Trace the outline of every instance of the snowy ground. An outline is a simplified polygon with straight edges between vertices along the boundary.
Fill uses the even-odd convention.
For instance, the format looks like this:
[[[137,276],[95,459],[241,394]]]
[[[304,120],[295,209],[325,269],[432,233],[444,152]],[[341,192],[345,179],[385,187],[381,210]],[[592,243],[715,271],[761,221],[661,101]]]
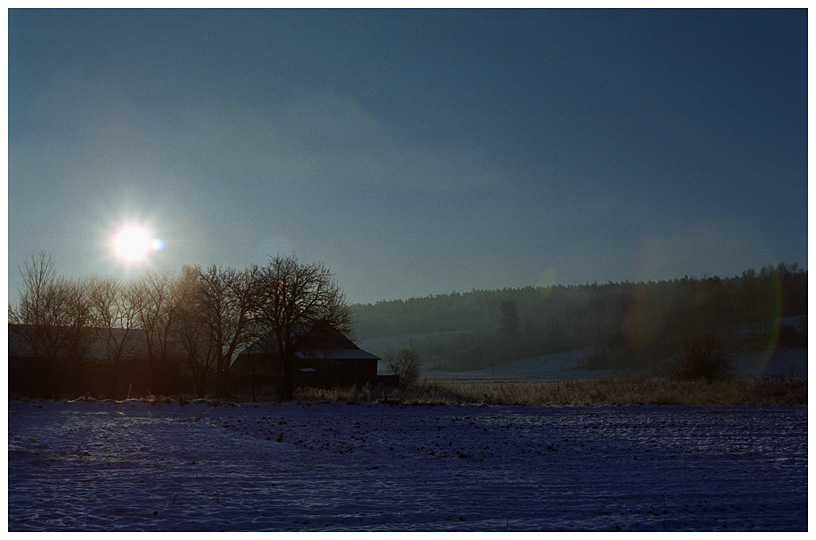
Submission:
[[[614,378],[617,373],[613,370],[589,370],[579,368],[593,352],[592,346],[563,352],[516,360],[493,367],[464,371],[430,370],[423,372],[423,377],[440,381],[449,381],[467,383],[501,383],[524,382],[554,380],[572,380],[595,379],[605,377]]]
[[[215,407],[204,403],[154,405],[128,400],[122,403],[8,402],[8,530],[84,530],[117,531],[142,530],[410,531],[763,530],[807,530],[807,408],[567,407],[396,406],[381,404],[247,404]]]
[[[429,379],[467,383],[503,382],[507,383],[554,380],[572,380],[614,378],[622,374],[615,370],[589,370],[582,367],[596,350],[591,346],[562,352],[543,355],[511,361],[494,367],[466,371],[424,370],[422,376]],[[793,376],[808,378],[808,358],[807,349],[776,348],[771,351],[746,353],[740,354],[735,360],[737,375],[744,378],[781,377]],[[470,332],[439,332],[377,338],[358,341],[360,347],[376,353],[406,347],[420,351],[428,344],[441,337],[450,336]],[[791,326],[799,330],[807,330],[807,316],[795,316],[776,320],[779,325]],[[764,331],[775,321],[764,321],[741,326],[737,331],[745,334]],[[379,374],[389,374],[390,370],[384,362],[380,362],[378,368]]]
[[[588,370],[581,367],[593,352],[591,347],[513,361],[491,368],[463,371],[428,370],[422,374],[429,379],[467,383],[506,382],[526,382],[548,380],[574,380],[606,378],[615,378],[620,374],[615,370]],[[780,377],[793,376],[808,378],[808,349],[796,349],[778,348],[769,353],[757,352],[740,354],[735,360],[735,367],[738,376],[744,378]]]

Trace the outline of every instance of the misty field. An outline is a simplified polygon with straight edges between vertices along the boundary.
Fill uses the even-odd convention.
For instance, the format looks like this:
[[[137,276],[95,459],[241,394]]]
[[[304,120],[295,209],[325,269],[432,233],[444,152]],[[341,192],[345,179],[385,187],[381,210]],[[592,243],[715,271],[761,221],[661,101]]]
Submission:
[[[8,402],[9,531],[715,531],[807,531],[807,407],[541,407],[308,402],[220,404],[202,401],[190,403],[127,400],[120,402]]]

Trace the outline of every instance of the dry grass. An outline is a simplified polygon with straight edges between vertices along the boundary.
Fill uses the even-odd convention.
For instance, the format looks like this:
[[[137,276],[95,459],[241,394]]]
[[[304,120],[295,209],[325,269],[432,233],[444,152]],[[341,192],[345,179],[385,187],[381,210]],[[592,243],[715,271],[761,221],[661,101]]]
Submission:
[[[614,379],[520,383],[456,383],[425,380],[405,389],[340,388],[328,389],[307,388],[296,391],[296,399],[308,401],[404,403],[421,405],[450,404],[517,405],[529,406],[674,405],[712,406],[717,405],[807,405],[807,379],[785,379],[752,380],[740,379],[709,382],[701,381],[676,381],[660,379]]]

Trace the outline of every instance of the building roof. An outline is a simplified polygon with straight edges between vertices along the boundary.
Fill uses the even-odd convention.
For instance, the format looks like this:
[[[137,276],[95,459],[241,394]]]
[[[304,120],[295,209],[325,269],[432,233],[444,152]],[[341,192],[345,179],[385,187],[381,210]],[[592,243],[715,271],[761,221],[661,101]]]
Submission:
[[[338,330],[326,323],[317,323],[309,325],[301,325],[297,332],[299,338],[308,334],[309,338],[305,346],[296,352],[295,356],[302,359],[319,359],[356,360],[360,359],[379,360],[379,357],[359,348],[347,337]],[[271,332],[256,341],[239,354],[237,358],[253,354],[267,354],[277,349],[277,340]]]
[[[26,325],[12,324],[10,322],[8,332],[8,357],[35,358],[35,352],[25,337]],[[84,358],[100,360],[107,358],[107,349],[106,340],[107,330],[99,328],[88,328],[93,334],[92,340],[87,349]],[[146,333],[139,329],[131,329],[125,347],[124,354],[128,356],[147,356]],[[124,329],[112,329],[117,341],[122,341]],[[66,351],[60,351],[56,356],[61,358],[67,356]]]
[[[352,349],[315,349],[300,351],[294,355],[305,360],[320,359],[351,360],[366,359],[370,359],[379,360],[379,357],[358,348]]]

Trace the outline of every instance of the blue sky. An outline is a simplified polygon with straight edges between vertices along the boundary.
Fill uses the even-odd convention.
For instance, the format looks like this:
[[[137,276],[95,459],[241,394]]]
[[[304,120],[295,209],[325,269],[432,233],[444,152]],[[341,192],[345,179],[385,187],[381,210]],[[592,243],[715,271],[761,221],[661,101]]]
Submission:
[[[785,10],[296,11],[95,11],[13,10],[9,11],[8,258],[10,301],[16,298],[18,266],[35,251],[53,253],[60,274],[74,278],[122,273],[121,263],[110,255],[109,236],[124,221],[146,224],[166,245],[144,265],[176,272],[186,263],[242,268],[279,252],[329,266],[352,303],[479,289],[739,274],[744,270],[782,262],[807,267],[807,11]]]

